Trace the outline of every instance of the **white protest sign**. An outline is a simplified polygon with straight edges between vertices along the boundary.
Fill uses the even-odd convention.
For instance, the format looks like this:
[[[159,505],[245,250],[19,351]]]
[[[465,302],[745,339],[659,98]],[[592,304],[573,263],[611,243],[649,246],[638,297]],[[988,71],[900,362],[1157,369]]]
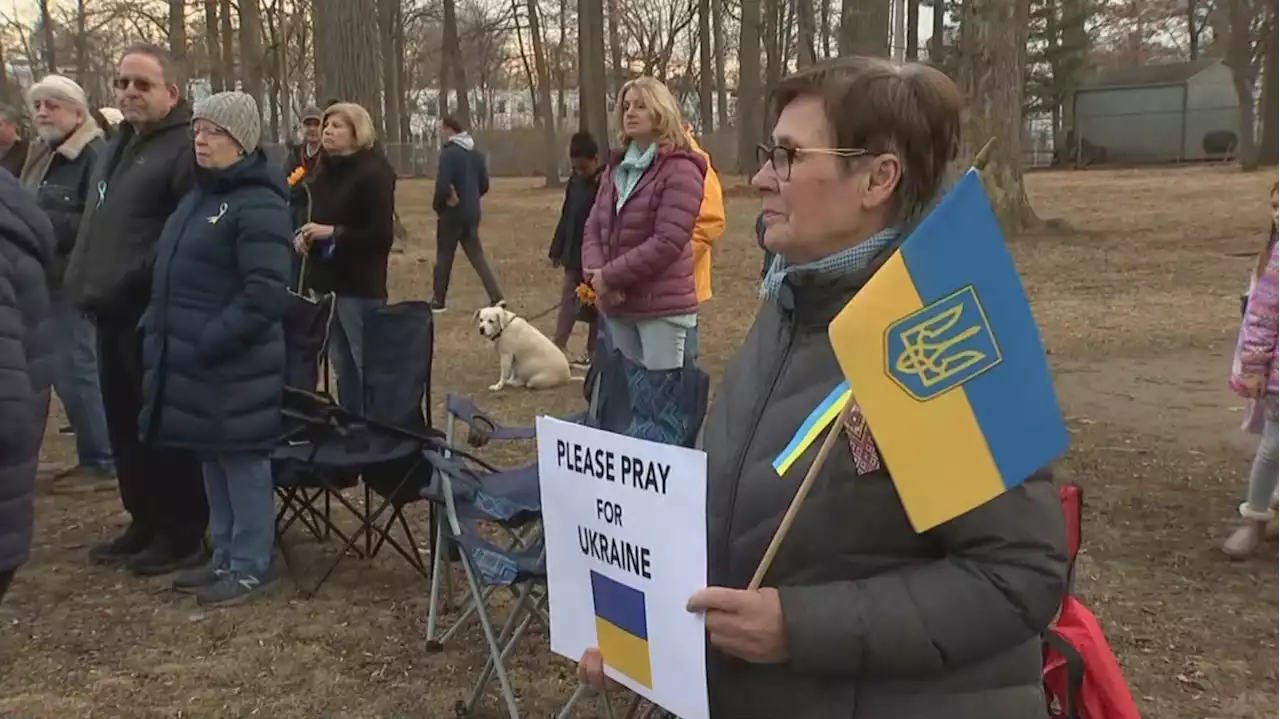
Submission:
[[[588,648],[600,648],[609,677],[684,719],[709,719],[705,657],[705,624],[703,616],[685,611],[687,598],[706,585],[706,456],[702,452],[627,437],[546,417],[537,418],[538,466],[546,551],[552,651],[577,661]]]

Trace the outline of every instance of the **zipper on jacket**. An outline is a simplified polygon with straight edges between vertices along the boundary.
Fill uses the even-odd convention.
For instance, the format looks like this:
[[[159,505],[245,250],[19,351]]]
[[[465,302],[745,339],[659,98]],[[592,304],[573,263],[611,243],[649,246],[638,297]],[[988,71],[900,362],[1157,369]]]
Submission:
[[[735,462],[732,476],[736,478],[730,491],[727,516],[724,522],[723,547],[724,563],[727,569],[731,543],[733,522],[736,512],[736,502],[742,474],[750,448],[770,398],[783,371],[789,360],[798,330],[798,326],[793,315],[790,319],[783,319],[787,323],[786,344],[772,367],[766,391],[761,395],[752,411],[748,434]]]

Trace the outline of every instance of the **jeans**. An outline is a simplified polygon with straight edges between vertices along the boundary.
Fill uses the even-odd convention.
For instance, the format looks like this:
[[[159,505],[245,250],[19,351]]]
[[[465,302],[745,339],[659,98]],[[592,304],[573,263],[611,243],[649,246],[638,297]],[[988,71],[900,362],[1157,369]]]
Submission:
[[[563,350],[566,348],[578,316],[579,305],[576,291],[583,278],[580,270],[565,267],[554,339],[554,343]],[[594,354],[598,332],[599,320],[597,316],[588,323],[587,346],[588,355]]]
[[[1261,515],[1267,513],[1277,486],[1278,463],[1280,465],[1280,424],[1273,420],[1267,420],[1264,425],[1259,443],[1252,466],[1249,480],[1246,509]]]
[[[626,358],[652,371],[676,370],[684,367],[687,336],[696,327],[697,315],[690,314],[663,318],[633,320],[624,318],[606,318],[605,323],[608,329],[610,344]]]
[[[275,533],[274,487],[270,459],[266,453],[240,452],[203,455],[201,459],[204,481],[210,512],[209,524],[213,548],[213,563],[215,567],[230,569],[234,573],[261,578],[270,570]]]
[[[337,376],[337,388],[338,402],[343,408],[358,414],[363,412],[364,399],[363,366],[363,321],[366,311],[386,305],[384,299],[340,296],[335,298],[335,310],[329,346],[330,361]]]
[[[79,466],[113,470],[114,464],[100,386],[98,363],[96,330],[92,321],[66,301],[60,301],[55,305],[54,316],[58,347],[54,378],[54,389],[62,402],[69,423],[74,431]]]

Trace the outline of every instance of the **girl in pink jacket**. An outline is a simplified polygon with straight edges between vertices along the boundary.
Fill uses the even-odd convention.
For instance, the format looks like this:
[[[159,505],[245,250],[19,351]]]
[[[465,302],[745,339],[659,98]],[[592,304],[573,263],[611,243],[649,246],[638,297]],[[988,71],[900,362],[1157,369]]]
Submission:
[[[1277,415],[1278,381],[1277,340],[1280,335],[1277,316],[1280,303],[1280,289],[1277,274],[1278,257],[1276,223],[1277,187],[1272,188],[1273,223],[1268,242],[1258,258],[1233,361],[1231,384],[1233,391],[1250,401],[1245,427],[1261,435],[1251,471],[1246,500],[1238,509],[1245,522],[1224,542],[1223,549],[1231,558],[1244,559],[1256,551],[1265,533],[1267,522],[1275,517],[1273,498],[1277,486],[1278,462],[1278,430]]]

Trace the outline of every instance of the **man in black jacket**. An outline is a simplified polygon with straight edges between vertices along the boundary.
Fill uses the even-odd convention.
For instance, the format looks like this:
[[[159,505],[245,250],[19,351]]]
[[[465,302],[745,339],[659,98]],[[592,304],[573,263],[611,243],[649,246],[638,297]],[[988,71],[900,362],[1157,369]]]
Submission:
[[[97,193],[90,187],[93,168],[105,145],[100,128],[89,114],[85,92],[76,82],[60,75],[48,75],[28,90],[27,99],[39,140],[30,146],[20,179],[53,224],[57,250],[47,275],[53,308],[58,342],[58,361],[53,383],[75,435],[78,465],[57,475],[55,490],[109,489],[115,485],[113,456],[101,397],[96,348],[96,332],[91,320],[63,297],[62,286],[66,264],[76,239],[87,198]]]
[[[191,108],[179,95],[174,67],[166,49],[141,42],[124,51],[115,82],[117,101],[125,119],[94,174],[94,193],[85,213],[66,274],[65,289],[76,304],[93,315],[99,332],[101,386],[123,503],[133,520],[121,536],[90,549],[91,560],[104,564],[122,564],[141,575],[163,574],[201,564],[205,559],[201,544],[209,516],[199,464],[189,451],[152,446],[139,436],[142,373],[140,320],[149,302],[155,246],[165,222],[192,184],[194,159],[190,130]]]
[[[502,291],[484,255],[478,232],[481,213],[481,198],[489,191],[489,176],[485,159],[475,148],[475,141],[456,118],[445,116],[441,122],[441,133],[444,143],[440,154],[432,207],[437,214],[437,256],[434,276],[433,309],[438,312],[444,311],[454,257],[459,244],[482,281],[491,305],[503,300]]]
[[[15,177],[0,171],[0,600],[6,592],[16,570],[27,560],[32,536],[34,482],[47,415],[55,352],[45,274],[54,253],[54,237],[50,223],[29,194],[23,191]]]

